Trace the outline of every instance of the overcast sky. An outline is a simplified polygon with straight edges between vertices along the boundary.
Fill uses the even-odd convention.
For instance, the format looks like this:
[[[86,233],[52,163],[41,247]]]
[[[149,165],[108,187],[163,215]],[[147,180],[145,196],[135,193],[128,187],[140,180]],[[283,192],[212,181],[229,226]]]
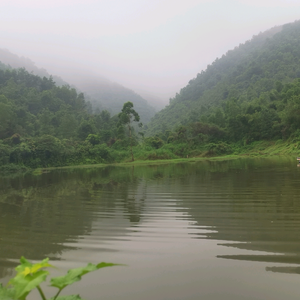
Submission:
[[[132,89],[144,90],[167,100],[177,92],[208,65],[231,49],[255,35],[272,27],[300,19],[300,0],[152,0],[0,0],[0,32],[1,48],[5,48],[18,55],[27,57],[34,61],[38,67],[45,67],[51,74],[59,75],[68,80],[81,68],[95,72]]]

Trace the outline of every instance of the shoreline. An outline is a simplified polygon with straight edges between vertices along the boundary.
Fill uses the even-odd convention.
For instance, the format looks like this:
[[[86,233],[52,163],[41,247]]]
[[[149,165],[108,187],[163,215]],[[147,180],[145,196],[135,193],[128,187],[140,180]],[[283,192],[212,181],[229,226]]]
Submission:
[[[277,141],[259,141],[236,149],[233,154],[217,155],[208,155],[208,153],[203,153],[202,155],[186,158],[160,159],[154,160],[142,160],[137,158],[135,161],[126,161],[115,163],[85,164],[71,165],[52,167],[44,167],[33,169],[28,168],[24,166],[12,165],[8,165],[0,167],[0,176],[6,177],[8,176],[19,175],[27,173],[31,173],[35,175],[39,175],[43,173],[46,173],[52,170],[67,169],[90,168],[99,168],[117,166],[122,167],[122,166],[157,165],[167,164],[188,163],[193,163],[201,161],[221,161],[245,158],[263,158],[281,156],[290,157],[295,156],[295,162],[298,155],[300,157],[300,142],[296,141],[285,141],[279,140]]]
[[[136,160],[132,162],[111,163],[107,164],[94,164],[80,165],[68,166],[56,167],[40,168],[34,169],[33,173],[36,172],[46,173],[46,171],[56,170],[63,169],[80,169],[94,168],[117,167],[140,166],[144,165],[145,166],[157,165],[170,164],[187,163],[191,163],[203,161],[225,161],[238,159],[251,158],[261,158],[288,157],[292,157],[292,154],[263,154],[259,155],[253,154],[238,154],[234,155],[214,156],[208,157],[204,157],[182,158],[175,159],[153,160]],[[296,162],[296,155],[295,160]]]

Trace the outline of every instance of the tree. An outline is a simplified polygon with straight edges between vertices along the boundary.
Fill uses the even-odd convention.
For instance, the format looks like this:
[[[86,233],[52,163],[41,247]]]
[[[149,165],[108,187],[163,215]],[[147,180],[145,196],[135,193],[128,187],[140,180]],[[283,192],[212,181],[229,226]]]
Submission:
[[[15,124],[17,119],[14,110],[14,109],[10,102],[4,95],[0,95],[0,138],[6,138],[12,135],[13,134],[14,122]]]
[[[86,120],[82,119],[81,123],[80,124],[78,130],[77,128],[78,133],[77,133],[79,138],[82,140],[85,140],[88,136],[90,134],[95,134],[96,130],[94,122],[92,119]]]
[[[124,103],[121,113],[120,112],[118,116],[119,118],[119,124],[125,126],[127,126],[129,134],[130,143],[130,147],[132,160],[133,162],[134,160],[132,149],[132,128],[131,123],[134,122],[139,122],[140,119],[140,117],[137,112],[133,109],[133,103],[131,102],[128,102]],[[139,126],[143,126],[141,125],[143,124],[139,123]]]

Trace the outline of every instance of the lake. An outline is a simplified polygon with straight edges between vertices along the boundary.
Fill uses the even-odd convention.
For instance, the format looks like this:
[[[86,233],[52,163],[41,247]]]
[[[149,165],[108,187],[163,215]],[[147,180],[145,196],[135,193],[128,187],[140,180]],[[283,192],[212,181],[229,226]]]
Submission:
[[[68,269],[102,261],[118,263],[127,265],[101,269],[83,277],[82,281],[66,289],[66,294],[80,293],[83,299],[122,300],[220,299],[224,300],[251,299],[300,299],[300,170],[294,157],[250,158],[222,161],[203,161],[188,163],[142,166],[64,169],[38,175],[26,175],[14,178],[1,178],[0,185],[0,282],[6,283],[14,273],[14,268],[22,255],[34,261],[49,257],[57,268],[50,272],[56,276],[63,275]],[[39,299],[36,293],[31,293],[28,299]],[[50,296],[52,288],[47,287],[46,294]]]

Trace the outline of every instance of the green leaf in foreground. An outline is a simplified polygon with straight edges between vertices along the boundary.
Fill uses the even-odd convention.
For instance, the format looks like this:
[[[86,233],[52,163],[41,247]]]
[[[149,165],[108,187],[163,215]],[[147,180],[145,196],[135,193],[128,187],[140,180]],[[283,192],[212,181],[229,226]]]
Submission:
[[[22,273],[18,274],[17,276],[12,279],[11,279],[9,283],[13,285],[15,289],[15,298],[18,299],[22,300],[26,298],[26,297],[30,292],[32,290],[39,286],[40,284],[41,283],[45,281],[47,276],[50,273],[47,271],[41,270],[32,274],[25,275]]]
[[[67,286],[72,284],[80,280],[82,276],[90,272],[97,270],[101,268],[108,267],[116,266],[119,264],[107,263],[103,262],[96,265],[89,263],[86,267],[71,269],[68,272],[65,276],[56,277],[51,279],[51,286],[56,287],[61,290]]]
[[[40,262],[36,264],[31,263],[22,256],[20,260],[20,265],[15,268],[17,275],[9,281],[9,284],[13,285],[15,290],[15,295],[14,295],[16,299],[25,299],[28,294],[34,289],[40,285],[40,283],[44,282],[49,272],[41,269],[48,267],[53,267],[48,263],[49,259],[47,258]]]
[[[14,269],[17,271],[18,275],[22,273],[24,275],[33,274],[37,272],[43,268],[50,267],[54,267],[48,263],[49,259],[50,258],[47,258],[38,263],[34,264],[31,263],[23,257],[21,257],[20,262],[21,264]]]
[[[15,290],[13,288],[9,288],[9,289],[2,286],[2,284],[0,284],[0,299],[3,300],[14,300],[15,298]]]

